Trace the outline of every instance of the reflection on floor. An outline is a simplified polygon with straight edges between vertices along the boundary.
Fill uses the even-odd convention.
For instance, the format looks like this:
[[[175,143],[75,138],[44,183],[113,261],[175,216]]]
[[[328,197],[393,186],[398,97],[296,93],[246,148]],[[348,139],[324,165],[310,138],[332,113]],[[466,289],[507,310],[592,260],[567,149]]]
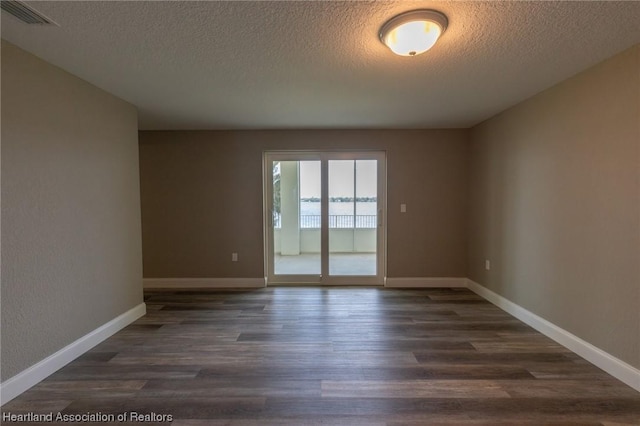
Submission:
[[[376,275],[376,253],[330,253],[329,260],[330,275],[344,275],[367,276]],[[276,275],[290,275],[321,274],[321,259],[319,253],[306,253],[304,254],[289,256],[275,255],[275,266],[274,270]]]

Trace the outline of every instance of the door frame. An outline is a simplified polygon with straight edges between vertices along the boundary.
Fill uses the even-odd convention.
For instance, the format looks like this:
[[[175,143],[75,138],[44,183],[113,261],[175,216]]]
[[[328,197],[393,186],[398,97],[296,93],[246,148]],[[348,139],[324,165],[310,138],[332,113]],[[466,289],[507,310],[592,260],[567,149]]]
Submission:
[[[386,279],[386,260],[387,256],[386,247],[386,219],[387,215],[386,192],[387,177],[386,170],[386,151],[360,150],[292,151],[270,150],[263,152],[263,229],[264,251],[264,273],[267,286],[280,285],[314,284],[319,285],[376,285],[383,286]],[[376,275],[365,276],[347,275],[329,275],[329,233],[328,164],[329,160],[378,160],[377,167],[378,192],[377,196],[378,220],[376,234]],[[272,161],[321,161],[321,275],[274,275],[274,237],[273,214],[271,208],[273,200],[273,172]]]

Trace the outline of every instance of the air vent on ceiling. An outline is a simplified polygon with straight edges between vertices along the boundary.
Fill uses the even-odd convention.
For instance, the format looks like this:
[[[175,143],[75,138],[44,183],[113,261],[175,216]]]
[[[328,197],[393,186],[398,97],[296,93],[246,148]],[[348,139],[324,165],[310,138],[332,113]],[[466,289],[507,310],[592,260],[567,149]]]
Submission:
[[[2,0],[0,4],[3,11],[7,12],[23,22],[28,24],[49,25],[58,25],[53,21],[22,2],[18,1]]]

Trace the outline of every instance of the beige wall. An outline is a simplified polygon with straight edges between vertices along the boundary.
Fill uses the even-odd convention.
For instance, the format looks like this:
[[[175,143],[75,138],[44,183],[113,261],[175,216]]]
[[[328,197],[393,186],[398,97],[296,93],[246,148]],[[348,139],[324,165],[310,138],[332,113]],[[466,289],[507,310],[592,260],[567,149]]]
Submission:
[[[263,277],[262,183],[262,154],[264,150],[288,149],[301,150],[353,150],[362,149],[383,150],[387,152],[388,196],[388,277],[466,277],[467,130],[393,131],[300,131],[146,131],[140,132],[140,160],[143,233],[144,273],[145,278],[226,277]],[[408,213],[400,214],[398,205],[406,202]],[[239,262],[231,262],[231,252],[239,252]]]
[[[4,381],[142,302],[140,216],[136,109],[128,104],[2,40],[1,148],[2,210],[2,297],[1,376]]]
[[[518,105],[474,128],[471,136],[469,267],[470,278],[531,311],[634,366],[640,366],[640,47],[636,46]],[[484,270],[485,258],[492,261],[491,271]]]

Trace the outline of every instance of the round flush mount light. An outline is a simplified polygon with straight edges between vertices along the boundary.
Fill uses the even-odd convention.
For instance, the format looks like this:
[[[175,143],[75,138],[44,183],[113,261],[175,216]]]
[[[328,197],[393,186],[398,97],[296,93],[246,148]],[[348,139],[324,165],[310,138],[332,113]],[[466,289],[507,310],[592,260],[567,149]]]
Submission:
[[[402,56],[415,56],[425,52],[431,48],[446,29],[448,24],[448,20],[446,16],[438,11],[422,9],[406,12],[396,16],[385,23],[380,30],[379,36],[381,41],[395,53]]]

